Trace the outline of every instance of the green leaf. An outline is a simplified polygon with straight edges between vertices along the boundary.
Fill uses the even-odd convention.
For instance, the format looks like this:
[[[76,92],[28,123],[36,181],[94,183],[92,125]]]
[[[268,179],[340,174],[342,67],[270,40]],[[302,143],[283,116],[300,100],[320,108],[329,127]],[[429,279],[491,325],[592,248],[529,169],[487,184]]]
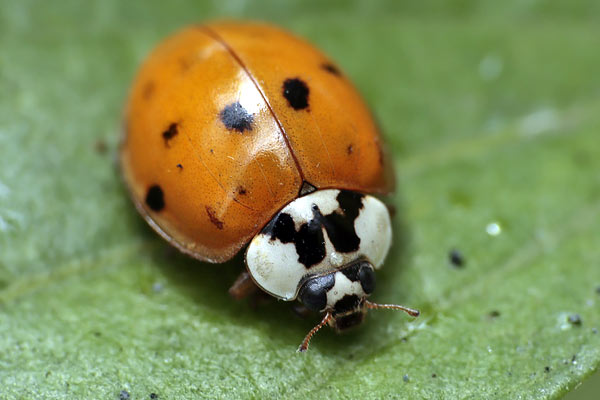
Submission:
[[[438,2],[354,1],[175,2],[102,0],[91,2],[3,2],[0,12],[0,398],[118,398],[122,390],[139,399],[157,394],[159,399],[196,398],[557,398],[576,386],[599,366],[600,358],[599,269],[600,167],[600,73],[600,8],[596,2],[462,1]],[[326,329],[315,337],[307,355],[294,353],[301,339],[317,320],[295,318],[288,303],[274,302],[257,306],[231,300],[226,290],[242,267],[241,257],[224,265],[202,264],[174,252],[143,223],[126,196],[116,164],[123,101],[137,65],[158,40],[186,23],[224,16],[259,18],[278,23],[312,40],[330,54],[356,83],[380,119],[396,162],[399,178],[394,248],[380,276],[374,301],[403,303],[423,311],[417,320],[388,311],[371,312],[364,327],[341,337]],[[456,248],[466,259],[462,268],[452,267],[447,254]]]

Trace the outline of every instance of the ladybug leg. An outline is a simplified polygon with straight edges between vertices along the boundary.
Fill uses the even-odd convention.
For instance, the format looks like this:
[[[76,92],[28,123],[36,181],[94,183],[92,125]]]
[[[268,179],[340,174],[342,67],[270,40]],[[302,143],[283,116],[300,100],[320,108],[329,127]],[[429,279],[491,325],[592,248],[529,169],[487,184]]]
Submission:
[[[247,271],[243,271],[237,278],[229,289],[228,292],[234,299],[239,300],[243,299],[251,295],[257,294],[259,290],[252,280],[249,273]]]
[[[251,307],[256,308],[260,305],[270,302],[273,298],[266,293],[259,289],[257,285],[253,281],[247,271],[243,271],[234,282],[227,292],[236,300],[241,300],[245,298],[249,298]]]

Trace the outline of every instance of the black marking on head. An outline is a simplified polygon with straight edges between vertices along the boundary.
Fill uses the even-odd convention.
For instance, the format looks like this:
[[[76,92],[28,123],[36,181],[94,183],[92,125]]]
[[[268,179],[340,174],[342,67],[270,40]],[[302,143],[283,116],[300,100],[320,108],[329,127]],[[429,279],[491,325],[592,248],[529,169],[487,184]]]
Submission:
[[[323,225],[326,229],[329,237],[336,251],[346,253],[358,250],[360,243],[360,239],[356,233],[354,223],[360,212],[363,206],[362,201],[364,195],[355,192],[345,191],[341,191],[336,198],[343,213],[343,214],[335,212],[324,217],[323,221]]]
[[[271,240],[278,240],[284,243],[294,243],[298,257],[298,261],[308,268],[319,263],[325,258],[326,253],[323,229],[324,227],[336,251],[346,253],[359,250],[360,239],[356,233],[354,223],[362,207],[362,201],[363,195],[355,192],[345,191],[340,191],[337,197],[341,210],[325,216],[320,211],[317,205],[313,205],[313,219],[301,225],[297,232],[293,218],[288,213],[280,213],[263,229],[262,233],[269,236]]]
[[[288,213],[279,213],[263,230],[264,235],[269,235],[271,240],[278,240],[283,243],[294,243],[298,257],[298,261],[308,268],[321,262],[326,257],[324,236],[321,228],[321,224],[313,219],[308,223],[303,224],[297,232],[296,230],[294,220]]]
[[[222,230],[224,227],[224,222],[218,219],[215,210],[211,207],[210,206],[206,206],[205,208],[210,221],[213,224],[218,228],[216,229]]]
[[[241,133],[252,130],[252,124],[254,120],[253,115],[248,113],[246,109],[238,102],[236,102],[226,106],[220,113],[219,115],[222,122],[228,130],[232,130]]]
[[[353,310],[359,310],[362,299],[353,293],[352,295],[346,295],[336,302],[334,306],[333,311],[334,316],[337,314],[341,314],[349,312]]]
[[[284,213],[278,213],[275,218],[271,220],[267,226],[263,230],[264,235],[270,235],[270,239],[273,240],[277,239],[283,243],[289,243],[293,241],[295,237],[296,233],[293,219],[290,214]]]
[[[369,262],[364,260],[360,260],[347,266],[340,270],[350,281],[355,282],[360,282],[363,290],[367,295],[372,293],[375,289],[375,274],[372,266]]]
[[[178,133],[178,124],[176,123],[171,123],[168,128],[168,129],[163,132],[162,134],[165,144],[166,147],[170,147],[170,140],[174,138]]]
[[[303,196],[311,193],[317,190],[317,188],[313,185],[306,181],[303,181],[302,185],[299,192],[299,196]]]
[[[324,237],[321,224],[315,218],[307,223],[303,224],[295,236],[295,245],[298,256],[298,261],[308,267],[317,264],[323,260],[326,254]]]
[[[327,302],[327,292],[334,286],[335,282],[334,274],[328,274],[323,276],[319,276],[311,278],[304,283],[301,288],[298,295],[301,302],[309,309],[317,312],[325,309]]]
[[[308,107],[308,103],[309,89],[305,82],[297,78],[289,78],[284,81],[283,88],[283,95],[287,100],[290,106],[296,110],[304,109]]]
[[[359,280],[358,275],[361,265],[362,262],[357,262],[355,263],[354,263],[344,267],[340,272],[342,272],[350,281],[354,282]]]
[[[337,76],[341,76],[341,72],[338,67],[337,68],[334,64],[327,62],[328,63],[323,63],[321,66],[322,69],[332,74]]]
[[[153,185],[148,189],[145,201],[149,208],[154,211],[157,212],[161,211],[165,206],[164,195],[162,190],[159,185]]]
[[[180,171],[183,170],[183,165],[180,163],[179,162],[176,166]]]

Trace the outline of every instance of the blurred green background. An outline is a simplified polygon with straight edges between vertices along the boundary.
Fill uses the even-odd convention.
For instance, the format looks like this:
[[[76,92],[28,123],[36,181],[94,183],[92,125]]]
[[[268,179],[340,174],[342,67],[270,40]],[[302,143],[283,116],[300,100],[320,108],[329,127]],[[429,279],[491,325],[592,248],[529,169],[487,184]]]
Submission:
[[[104,398],[161,399],[190,398],[560,398],[597,370],[600,360],[600,255],[598,222],[600,214],[600,73],[600,3],[596,1],[276,1],[13,1],[0,1],[0,399]],[[310,40],[332,57],[359,88],[381,122],[398,174],[394,245],[378,283],[375,301],[401,303],[421,309],[422,316],[414,320],[398,313],[372,312],[361,329],[341,337],[326,329],[316,336],[307,355],[295,354],[296,347],[315,321],[298,319],[282,301],[256,307],[228,298],[227,289],[242,267],[242,259],[218,266],[199,263],[174,252],[137,216],[124,191],[115,163],[123,101],[138,64],[161,38],[185,25],[219,17],[253,18],[277,23]],[[568,395],[570,399],[598,397],[598,378]],[[467,260],[462,268],[452,268],[447,254],[455,247]]]

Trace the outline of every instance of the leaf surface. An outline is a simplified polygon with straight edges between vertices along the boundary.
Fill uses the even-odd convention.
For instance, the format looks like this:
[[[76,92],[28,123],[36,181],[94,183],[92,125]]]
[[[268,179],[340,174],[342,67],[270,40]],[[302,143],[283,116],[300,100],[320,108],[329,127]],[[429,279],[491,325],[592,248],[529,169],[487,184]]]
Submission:
[[[121,390],[140,400],[155,392],[160,398],[556,398],[577,385],[598,367],[600,356],[599,312],[600,128],[600,49],[599,8],[595,2],[451,2],[429,5],[389,2],[176,2],[103,0],[91,2],[4,2],[0,10],[0,398],[118,398]],[[399,313],[371,312],[364,327],[341,337],[325,329],[316,336],[307,355],[294,353],[301,339],[317,320],[300,320],[291,313],[289,304],[274,302],[256,307],[229,299],[226,290],[242,267],[241,257],[223,265],[202,264],[174,252],[143,223],[126,196],[116,164],[123,101],[137,65],[158,40],[187,23],[227,16],[266,19],[306,36],[332,56],[363,93],[380,120],[398,171],[394,247],[379,278],[375,302],[397,302],[421,309],[423,315],[414,321]],[[466,259],[462,268],[452,267],[448,254],[454,248]]]

